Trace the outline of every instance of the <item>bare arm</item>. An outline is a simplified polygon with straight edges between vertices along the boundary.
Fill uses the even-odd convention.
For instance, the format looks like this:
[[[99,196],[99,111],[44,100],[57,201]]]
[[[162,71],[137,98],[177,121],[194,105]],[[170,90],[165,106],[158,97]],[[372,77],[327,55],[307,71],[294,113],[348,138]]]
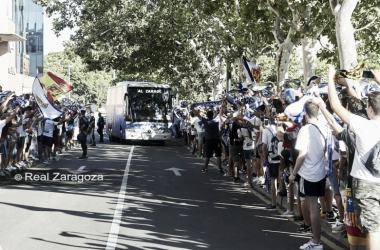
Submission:
[[[194,104],[193,106],[192,104],[191,109],[193,112],[193,114],[201,120],[202,120],[202,118],[200,114],[197,110],[194,109]]]
[[[329,65],[328,85],[328,89],[329,93],[328,95],[330,103],[331,106],[334,111],[343,121],[345,123],[349,126],[351,115],[351,113],[344,108],[341,104],[336,91],[334,84],[334,77],[336,72],[333,66]]]
[[[332,128],[335,133],[340,133],[343,129],[336,121],[332,114],[326,109],[326,105],[324,104],[322,99],[319,96],[318,98],[314,98],[312,99],[313,103],[317,105],[322,113],[325,117],[327,121]]]

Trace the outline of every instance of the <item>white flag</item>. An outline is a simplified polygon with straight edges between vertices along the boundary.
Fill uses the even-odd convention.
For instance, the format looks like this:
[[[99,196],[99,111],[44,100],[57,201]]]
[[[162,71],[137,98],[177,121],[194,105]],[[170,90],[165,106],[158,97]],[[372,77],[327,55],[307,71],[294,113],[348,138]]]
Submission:
[[[50,103],[46,96],[45,97],[44,91],[40,82],[38,78],[35,78],[35,82],[34,80],[32,91],[33,89],[33,95],[41,113],[42,115],[43,113],[44,118],[53,119],[54,119],[60,116],[63,112],[55,107],[54,104]]]

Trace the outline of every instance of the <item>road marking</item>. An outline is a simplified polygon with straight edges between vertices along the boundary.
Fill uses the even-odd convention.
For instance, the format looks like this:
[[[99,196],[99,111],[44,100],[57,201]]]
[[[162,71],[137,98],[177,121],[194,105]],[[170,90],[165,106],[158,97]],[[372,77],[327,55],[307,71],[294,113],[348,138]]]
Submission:
[[[179,171],[182,170],[180,171],[185,171],[185,170],[177,168],[171,168],[167,169],[164,169],[168,171],[173,171],[174,172],[176,176],[181,176],[181,175]]]
[[[87,171],[83,171],[86,166],[82,166],[77,169],[79,170],[69,170],[67,171],[73,174],[77,174],[76,175],[83,172],[89,172]]]
[[[124,173],[118,199],[117,205],[115,210],[113,219],[108,239],[106,247],[106,250],[115,250],[117,243],[120,226],[122,214],[124,203],[126,192],[127,183],[130,166],[131,161],[133,153],[134,146],[133,145],[130,151],[129,156]]]

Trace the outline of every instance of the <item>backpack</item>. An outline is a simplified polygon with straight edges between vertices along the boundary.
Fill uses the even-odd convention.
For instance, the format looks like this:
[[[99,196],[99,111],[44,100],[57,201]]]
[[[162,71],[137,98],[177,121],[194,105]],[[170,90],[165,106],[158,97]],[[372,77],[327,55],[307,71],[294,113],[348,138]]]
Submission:
[[[268,129],[272,135],[273,136],[271,140],[270,147],[270,151],[268,152],[269,156],[272,160],[276,161],[280,160],[280,156],[278,150],[278,144],[280,141],[278,137],[272,133],[271,129],[268,128]]]

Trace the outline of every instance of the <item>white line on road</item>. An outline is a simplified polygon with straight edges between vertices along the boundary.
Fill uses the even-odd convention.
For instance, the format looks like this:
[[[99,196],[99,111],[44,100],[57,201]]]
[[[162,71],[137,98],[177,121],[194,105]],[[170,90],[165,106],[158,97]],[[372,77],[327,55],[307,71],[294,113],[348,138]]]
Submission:
[[[120,226],[122,214],[124,203],[126,191],[128,177],[130,166],[131,161],[133,153],[134,146],[133,145],[130,151],[129,156],[124,173],[120,190],[118,198],[118,200],[113,219],[106,247],[106,250],[115,250],[117,243]]]

